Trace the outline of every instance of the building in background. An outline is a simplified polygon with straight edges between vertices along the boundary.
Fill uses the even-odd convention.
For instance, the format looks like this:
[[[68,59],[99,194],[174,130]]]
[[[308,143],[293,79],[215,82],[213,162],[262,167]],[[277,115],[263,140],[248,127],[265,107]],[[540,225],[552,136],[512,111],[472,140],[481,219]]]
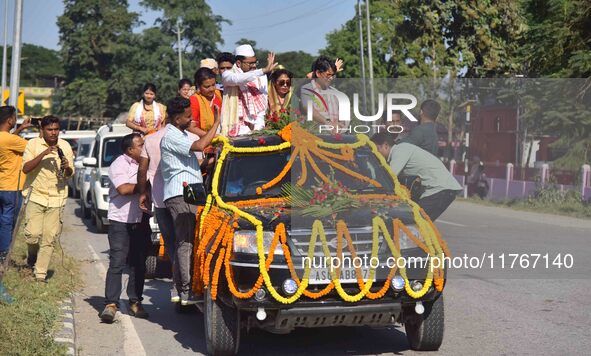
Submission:
[[[24,92],[25,108],[25,115],[33,117],[39,117],[51,114],[52,104],[52,97],[55,89],[50,87],[23,87],[21,88]]]

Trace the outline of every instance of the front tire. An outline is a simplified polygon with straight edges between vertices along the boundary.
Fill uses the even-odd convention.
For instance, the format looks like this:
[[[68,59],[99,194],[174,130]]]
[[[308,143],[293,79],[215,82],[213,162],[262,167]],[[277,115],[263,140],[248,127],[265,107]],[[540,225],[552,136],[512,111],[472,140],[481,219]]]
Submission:
[[[94,212],[96,228],[98,233],[106,233],[107,231],[107,226],[103,223],[102,219],[99,215],[97,211]]]
[[[87,208],[86,207],[85,202],[81,200],[80,202],[81,204],[81,214],[83,219],[87,219],[91,217],[91,211]]]
[[[146,258],[145,266],[146,268],[145,275],[145,279],[149,279],[156,278],[157,274],[158,258],[158,256],[150,255]]]
[[[405,328],[408,342],[412,350],[421,351],[435,351],[439,349],[443,341],[444,329],[444,304],[443,295],[441,295],[431,303],[424,303],[425,310],[423,314],[419,315],[414,311],[414,307],[409,308],[405,308],[404,317]]]
[[[212,300],[209,287],[205,292],[204,319],[205,325],[206,341],[207,351],[209,355],[234,355],[238,352],[240,337],[240,316],[238,310],[222,303],[220,299]]]

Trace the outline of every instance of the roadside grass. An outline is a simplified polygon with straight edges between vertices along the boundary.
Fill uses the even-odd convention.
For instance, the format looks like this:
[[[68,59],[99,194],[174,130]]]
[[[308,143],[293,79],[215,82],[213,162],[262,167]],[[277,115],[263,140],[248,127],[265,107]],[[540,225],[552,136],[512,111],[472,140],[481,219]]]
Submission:
[[[464,201],[488,206],[507,207],[516,210],[553,214],[586,219],[591,219],[591,202],[584,202],[581,198],[580,193],[574,191],[562,192],[555,189],[547,188],[539,191],[535,196],[524,199],[518,199],[498,201],[484,200],[477,197],[471,197],[467,199],[459,198],[460,201]]]
[[[0,303],[0,355],[66,355],[66,347],[54,341],[53,337],[62,327],[60,315],[59,302],[68,297],[76,288],[79,284],[78,267],[75,260],[65,255],[57,241],[49,270],[48,284],[36,282],[33,273],[26,265],[26,245],[23,238],[20,234],[14,244],[10,265],[3,275],[2,282],[13,300],[11,304]]]

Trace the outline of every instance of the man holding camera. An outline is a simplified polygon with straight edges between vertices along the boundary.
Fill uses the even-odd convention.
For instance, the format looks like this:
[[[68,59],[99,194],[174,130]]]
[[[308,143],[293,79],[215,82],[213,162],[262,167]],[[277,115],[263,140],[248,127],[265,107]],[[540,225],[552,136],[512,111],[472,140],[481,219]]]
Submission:
[[[12,235],[16,218],[19,212],[21,203],[20,194],[25,178],[24,174],[20,174],[22,166],[22,157],[28,141],[17,135],[23,130],[31,126],[30,120],[24,120],[22,124],[12,133],[9,132],[16,126],[17,121],[15,108],[11,106],[1,106],[0,109],[0,265],[4,260],[8,254],[12,239]]]
[[[61,234],[63,210],[67,200],[68,192],[67,179],[74,173],[73,160],[73,152],[68,142],[59,138],[60,126],[59,118],[50,115],[44,117],[41,121],[41,137],[31,139],[27,144],[23,157],[23,172],[27,174],[23,194],[29,194],[29,200],[25,208],[24,233],[28,249],[28,256],[27,261],[30,266],[35,266],[34,272],[37,282],[46,282],[47,272],[53,251],[54,242]]]

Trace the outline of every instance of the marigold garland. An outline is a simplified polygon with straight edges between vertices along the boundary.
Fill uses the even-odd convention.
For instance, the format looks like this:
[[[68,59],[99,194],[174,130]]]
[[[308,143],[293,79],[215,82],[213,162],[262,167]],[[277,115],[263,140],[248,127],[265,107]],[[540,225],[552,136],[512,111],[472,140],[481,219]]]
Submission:
[[[232,147],[226,137],[215,138],[214,143],[222,143],[223,147],[214,174],[212,190],[200,215],[198,234],[199,243],[196,254],[198,258],[201,275],[199,279],[204,285],[212,288],[212,297],[217,294],[218,278],[223,264],[225,268],[225,273],[231,293],[240,298],[250,298],[264,283],[271,295],[279,302],[289,304],[298,299],[302,294],[311,298],[318,298],[327,294],[335,288],[343,300],[354,302],[364,298],[375,299],[383,297],[389,288],[391,278],[396,274],[396,268],[391,269],[383,286],[376,292],[370,291],[375,275],[375,268],[370,269],[368,281],[363,280],[360,269],[356,268],[357,281],[360,289],[359,293],[352,295],[347,294],[341,286],[338,273],[331,271],[331,282],[319,292],[312,292],[307,290],[311,267],[307,266],[301,281],[297,276],[286,240],[285,226],[281,223],[277,225],[271,247],[266,258],[263,243],[263,223],[250,214],[239,208],[248,206],[285,203],[285,199],[275,198],[226,203],[219,196],[218,183],[224,161],[229,153],[246,153],[275,152],[289,148],[293,144],[302,164],[302,172],[298,184],[305,182],[307,162],[320,178],[324,176],[312,158],[312,153],[321,160],[355,178],[362,180],[367,179],[339,164],[333,159],[345,161],[353,157],[353,150],[368,144],[382,166],[389,172],[395,187],[395,196],[369,194],[359,199],[384,199],[401,200],[410,205],[422,240],[416,236],[398,219],[392,221],[394,235],[391,237],[384,221],[379,217],[373,217],[372,258],[377,257],[380,232],[395,258],[400,256],[400,231],[404,232],[416,245],[431,256],[442,257],[444,253],[449,255],[447,246],[432,222],[420,207],[410,199],[410,193],[402,186],[372,142],[364,135],[358,135],[358,141],[351,144],[334,144],[325,142],[306,132],[292,123],[278,133],[286,141],[280,145],[261,147]],[[246,219],[256,230],[260,275],[251,289],[246,292],[239,292],[235,286],[230,262],[232,251],[234,229],[238,218]],[[277,243],[281,243],[283,252],[292,276],[299,286],[296,293],[288,298],[282,296],[274,289],[268,272],[271,266]],[[399,269],[401,276],[406,280],[406,293],[413,298],[421,298],[433,284],[438,291],[442,291],[445,283],[443,269],[432,269],[432,261],[430,259],[427,276],[421,291],[412,291],[404,268]],[[318,238],[325,256],[331,257],[322,223],[318,220],[313,223],[311,237],[307,255],[310,259],[313,255]],[[350,235],[344,222],[340,221],[337,226],[337,249],[342,252],[342,240],[346,239],[352,256],[357,256]],[[294,153],[290,159],[289,168],[285,167],[277,177],[256,190],[258,194],[280,182],[288,172],[296,157]],[[213,257],[221,245],[210,282],[209,272]],[[215,241],[206,256],[204,251],[215,235]],[[230,224],[230,218],[223,210],[233,212],[234,222]],[[340,150],[340,154],[320,149]],[[294,137],[293,131],[298,132]]]
[[[229,202],[228,204],[239,208],[241,207],[258,206],[265,206],[269,205],[286,204],[288,199],[281,197],[274,197],[272,198],[267,198],[255,199],[245,200],[233,202]]]

